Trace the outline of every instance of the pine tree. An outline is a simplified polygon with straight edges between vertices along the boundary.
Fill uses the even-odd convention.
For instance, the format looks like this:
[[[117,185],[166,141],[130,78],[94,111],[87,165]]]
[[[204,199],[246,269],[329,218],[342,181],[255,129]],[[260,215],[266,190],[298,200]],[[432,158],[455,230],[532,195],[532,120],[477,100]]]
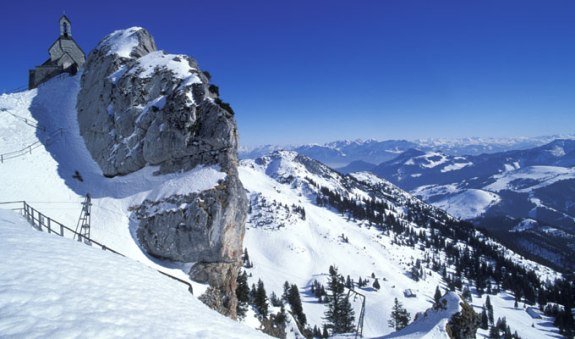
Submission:
[[[285,281],[284,286],[283,284],[283,289],[282,300],[286,302],[287,302],[288,295],[289,293],[290,285],[288,281]]]
[[[256,288],[255,284],[252,284],[252,286],[249,293],[249,299],[250,303],[254,303],[255,298],[257,289]]]
[[[493,307],[491,303],[489,295],[487,295],[485,305],[487,310],[489,323],[492,325],[494,324],[494,318]]]
[[[353,310],[349,301],[348,297],[344,295],[344,279],[338,272],[336,267],[330,266],[329,271],[330,277],[328,283],[328,289],[330,292],[328,295],[328,308],[325,313],[325,319],[327,322],[326,326],[332,330],[332,334],[339,333],[348,333],[353,331],[354,329],[353,323],[355,319]]]
[[[321,332],[317,326],[318,325],[314,325],[313,332],[312,330],[313,336],[313,338],[320,338],[321,336]]]
[[[442,308],[441,299],[442,295],[438,285],[435,291],[434,297],[434,301],[433,308],[436,310]]]
[[[237,280],[236,295],[238,300],[237,309],[236,309],[238,317],[243,318],[245,315],[248,307],[250,290],[248,285],[247,278],[247,274],[244,270],[241,274],[238,274]]]
[[[243,258],[243,266],[247,268],[252,268],[253,266],[253,265],[250,260],[247,248],[244,249]]]
[[[379,290],[381,287],[379,283],[377,278],[376,277],[372,286],[374,289]]]
[[[487,330],[489,326],[488,322],[488,318],[487,314],[486,309],[484,306],[482,311],[481,318],[481,323],[480,327],[485,330]]]
[[[287,317],[285,311],[285,309],[283,305],[281,305],[280,312],[276,314],[273,320],[275,326],[281,327],[285,326],[285,321],[286,323]]]
[[[346,286],[348,289],[352,289],[353,287],[353,285],[349,275],[347,275],[346,282]]]
[[[272,290],[272,293],[270,297],[270,301],[273,307],[278,307],[282,306],[282,302]]]
[[[268,304],[267,295],[265,289],[264,284],[260,279],[257,284],[257,288],[255,292],[254,299],[254,305],[261,316],[266,317],[267,317],[268,313]]]
[[[472,300],[472,297],[471,292],[467,286],[463,289],[462,294],[463,299],[469,302],[473,301]]]
[[[296,318],[298,322],[302,327],[306,325],[307,319],[303,311],[303,309],[299,291],[298,286],[294,284],[289,288],[287,300],[290,306],[292,312]]]
[[[502,338],[500,336],[499,330],[496,326],[492,326],[490,329],[489,334],[489,338],[492,339],[498,339]]]
[[[395,328],[396,332],[402,329],[408,325],[410,320],[410,315],[399,301],[395,297],[394,304],[392,309],[391,318],[389,321],[389,326]]]

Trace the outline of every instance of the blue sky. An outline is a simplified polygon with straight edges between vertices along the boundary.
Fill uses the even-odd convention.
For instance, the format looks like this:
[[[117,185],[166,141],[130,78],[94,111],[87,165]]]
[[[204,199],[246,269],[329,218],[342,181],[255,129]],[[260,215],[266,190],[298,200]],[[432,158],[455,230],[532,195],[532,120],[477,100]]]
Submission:
[[[3,43],[0,91],[6,91],[27,84],[27,70],[48,58],[47,49],[58,34],[58,19],[64,9],[72,21],[74,37],[87,53],[107,34],[114,30],[137,25],[149,29],[160,48],[172,53],[186,53],[196,58],[203,69],[211,72],[223,98],[235,109],[242,145],[324,142],[339,139],[408,139],[432,137],[501,136],[530,136],[574,132],[575,102],[575,0],[534,1],[526,0],[439,1],[383,0],[361,1],[272,1],[231,0],[209,1],[22,1],[2,3],[3,19],[0,26]]]

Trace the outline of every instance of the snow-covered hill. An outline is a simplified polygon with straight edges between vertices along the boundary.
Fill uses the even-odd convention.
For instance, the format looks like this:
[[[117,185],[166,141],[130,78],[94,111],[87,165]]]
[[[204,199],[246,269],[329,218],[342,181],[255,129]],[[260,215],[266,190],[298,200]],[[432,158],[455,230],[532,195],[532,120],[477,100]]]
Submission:
[[[567,270],[574,268],[575,264],[571,259],[575,253],[575,248],[569,245],[571,239],[575,234],[575,206],[572,194],[575,187],[575,141],[571,140],[556,140],[548,144],[532,149],[474,156],[453,156],[442,153],[414,150],[406,151],[395,159],[382,163],[371,170],[379,176],[385,178],[436,206],[445,209],[454,216],[473,221],[478,226],[492,230],[525,251],[533,253],[546,253],[541,258]],[[534,228],[522,233],[511,236],[505,233],[526,218],[538,219],[542,225],[554,227],[563,231],[565,236],[556,235],[551,239],[543,236],[542,228]],[[539,251],[532,251],[533,246],[540,247]],[[502,223],[501,218],[510,218]]]
[[[325,284],[329,265],[336,265],[344,276],[348,275],[357,282],[359,277],[370,280],[369,284],[362,288],[354,287],[367,298],[364,335],[368,337],[391,335],[394,330],[387,325],[394,299],[398,298],[412,315],[430,308],[436,286],[443,286],[441,275],[428,268],[424,269],[422,278],[416,281],[410,273],[417,260],[424,261],[428,252],[424,247],[408,245],[391,232],[383,230],[377,225],[351,217],[348,213],[340,213],[330,205],[317,204],[322,189],[338,192],[343,196],[365,199],[375,197],[386,204],[388,213],[404,220],[414,206],[420,206],[428,216],[439,211],[420,202],[388,182],[368,173],[358,173],[351,176],[344,176],[313,160],[290,151],[280,151],[258,159],[241,161],[240,177],[250,196],[251,206],[244,245],[254,266],[246,269],[250,275],[250,284],[262,279],[265,283],[268,293],[282,294],[284,281],[297,284],[302,294],[303,307],[310,326],[321,326],[324,322],[325,304],[319,303],[311,291],[312,283],[316,280]],[[523,309],[513,309],[513,302],[508,293],[503,292],[497,296],[490,296],[497,305],[497,316],[506,316],[512,328],[517,330],[523,338],[539,338],[547,335],[545,327],[549,320],[534,321]],[[445,337],[444,326],[454,311],[440,314],[436,318],[397,335],[412,337]],[[553,279],[557,274],[512,254],[514,260],[535,269],[543,279]],[[485,300],[485,296],[473,300],[473,304],[478,313]],[[372,287],[372,272],[382,286],[378,291]],[[409,299],[404,293],[406,289],[411,289],[418,297]],[[407,222],[417,232],[426,230],[415,223]],[[355,308],[358,315],[360,301],[356,299]],[[530,327],[532,322],[536,323],[535,328]]]
[[[2,253],[0,264],[0,337],[55,338],[84,337],[185,338],[253,338],[265,336],[246,326],[233,321],[211,310],[189,293],[185,286],[162,275],[152,269],[133,260],[87,246],[82,243],[37,231],[31,227],[25,219],[12,211],[0,210],[0,246]]]

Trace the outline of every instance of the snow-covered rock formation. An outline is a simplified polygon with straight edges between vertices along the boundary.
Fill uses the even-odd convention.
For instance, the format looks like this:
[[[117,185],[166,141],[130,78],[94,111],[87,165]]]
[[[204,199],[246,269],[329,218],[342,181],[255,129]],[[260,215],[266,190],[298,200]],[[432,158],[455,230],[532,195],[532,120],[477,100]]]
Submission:
[[[209,84],[209,79],[198,67],[196,61],[185,55],[173,55],[157,50],[154,40],[145,29],[135,27],[114,32],[101,41],[89,55],[85,65],[77,101],[78,121],[81,133],[92,156],[107,177],[130,174],[147,166],[159,166],[155,175],[188,171],[199,166],[212,166],[223,173],[216,187],[188,194],[175,194],[157,199],[148,199],[130,208],[138,221],[138,239],[149,255],[180,262],[195,262],[189,274],[193,279],[209,283],[220,290],[226,296],[224,302],[231,316],[235,315],[235,285],[238,257],[241,252],[247,204],[246,196],[237,174],[237,129],[231,108],[219,99],[217,87]]]

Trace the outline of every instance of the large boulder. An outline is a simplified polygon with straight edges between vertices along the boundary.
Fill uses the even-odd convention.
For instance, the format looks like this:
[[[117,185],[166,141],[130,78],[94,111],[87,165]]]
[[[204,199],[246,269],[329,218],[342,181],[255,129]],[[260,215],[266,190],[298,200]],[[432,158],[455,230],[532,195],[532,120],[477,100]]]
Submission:
[[[203,191],[145,200],[130,209],[138,222],[138,240],[145,251],[153,256],[174,261],[195,263],[190,272],[191,279],[209,283],[220,291],[227,314],[235,318],[235,285],[244,234],[244,224],[247,212],[247,198],[237,173],[237,127],[231,108],[220,100],[218,88],[209,84],[208,74],[201,71],[195,60],[185,55],[173,55],[157,50],[153,37],[143,28],[135,27],[114,32],[101,41],[89,55],[84,66],[77,106],[79,127],[89,152],[107,177],[130,174],[147,166],[158,166],[155,175],[185,172],[198,168],[211,166],[224,174],[214,187]]]

